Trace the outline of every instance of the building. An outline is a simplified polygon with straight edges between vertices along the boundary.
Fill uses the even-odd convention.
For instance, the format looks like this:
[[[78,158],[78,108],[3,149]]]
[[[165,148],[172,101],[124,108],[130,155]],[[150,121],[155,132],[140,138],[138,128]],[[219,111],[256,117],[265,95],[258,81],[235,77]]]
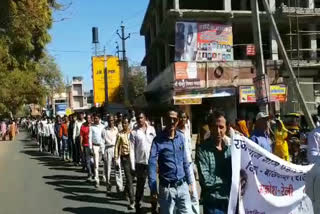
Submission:
[[[68,91],[68,101],[69,107],[72,111],[77,112],[82,111],[88,109],[88,107],[86,104],[85,99],[85,95],[83,83],[83,77],[79,76],[77,77],[73,77],[72,81],[68,88],[67,93]]]
[[[187,111],[192,118],[194,124],[199,123],[198,118],[204,118],[204,114],[211,108],[219,108],[225,110],[228,114],[232,122],[242,113],[248,118],[252,118],[258,110],[255,101],[255,92],[251,90],[254,84],[253,80],[256,76],[255,58],[250,51],[250,47],[254,44],[251,7],[250,0],[202,0],[198,1],[186,0],[150,0],[141,28],[140,32],[145,38],[146,55],[141,64],[147,67],[147,74],[148,86],[145,94],[149,103],[165,104],[172,103],[179,105]],[[276,18],[277,26],[297,77],[301,83],[301,88],[311,111],[315,112],[319,96],[319,85],[315,84],[319,81],[319,73],[320,63],[319,59],[320,43],[319,35],[320,29],[320,0],[302,0],[298,1],[288,0],[277,1],[269,0],[269,5]],[[279,111],[279,105],[282,113],[301,111],[296,98],[295,93],[291,86],[292,82],[289,77],[288,73],[284,68],[283,63],[276,40],[263,8],[261,1],[259,1],[263,48],[267,78],[273,87],[281,89],[283,94],[277,94],[280,90],[272,90],[274,100],[270,104],[272,111]],[[300,5],[295,5],[296,1]]]
[[[66,112],[68,105],[68,94],[65,92],[61,93],[57,93],[53,95],[53,114],[54,116],[58,115],[63,116],[67,113]]]
[[[91,90],[87,92],[84,92],[84,100],[86,107],[87,105],[89,109],[90,108],[94,106],[93,103],[93,90]]]

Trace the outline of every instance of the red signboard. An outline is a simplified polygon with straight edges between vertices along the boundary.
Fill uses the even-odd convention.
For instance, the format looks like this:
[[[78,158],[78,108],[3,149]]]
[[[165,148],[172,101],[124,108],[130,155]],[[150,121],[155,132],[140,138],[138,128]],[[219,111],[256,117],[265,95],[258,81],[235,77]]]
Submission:
[[[247,44],[246,51],[247,56],[255,56],[256,54],[255,45],[253,44],[249,44],[248,46]]]

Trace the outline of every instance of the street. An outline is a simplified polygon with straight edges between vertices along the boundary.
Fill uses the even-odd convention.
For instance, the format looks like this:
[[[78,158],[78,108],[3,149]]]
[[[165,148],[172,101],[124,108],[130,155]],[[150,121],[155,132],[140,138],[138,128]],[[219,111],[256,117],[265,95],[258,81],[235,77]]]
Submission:
[[[30,213],[35,214],[48,214],[71,213],[82,214],[93,213],[97,214],[102,213],[128,213],[127,208],[128,202],[124,200],[120,200],[115,192],[113,196],[106,198],[105,187],[103,184],[97,189],[91,184],[85,182],[86,174],[81,171],[81,167],[76,167],[71,163],[64,162],[48,154],[38,152],[38,148],[34,140],[31,140],[26,132],[23,132],[18,135],[16,140],[12,142],[0,142],[0,199],[1,213],[6,214]],[[113,187],[113,193],[116,187]]]

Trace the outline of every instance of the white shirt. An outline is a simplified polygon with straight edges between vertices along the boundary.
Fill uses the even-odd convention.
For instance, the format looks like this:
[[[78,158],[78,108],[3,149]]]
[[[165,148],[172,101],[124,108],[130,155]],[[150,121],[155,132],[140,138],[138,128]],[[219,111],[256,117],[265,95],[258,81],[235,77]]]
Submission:
[[[48,123],[49,129],[49,131],[52,137],[55,137],[54,127],[54,123],[50,123],[49,125]]]
[[[75,138],[80,136],[80,131],[82,124],[86,121],[84,120],[81,121],[77,120],[75,122],[73,133],[73,139],[75,139]]]
[[[156,136],[156,133],[154,127],[147,124],[146,122],[147,126],[145,132],[142,128],[136,127],[133,129],[130,135],[131,148],[133,152],[130,152],[130,157],[132,164],[132,169],[135,169],[135,163],[148,165],[148,162],[151,148],[153,140]]]
[[[109,147],[115,146],[115,145],[117,138],[118,131],[117,127],[114,126],[113,128],[108,127],[103,130],[102,132],[102,136],[104,143],[107,149],[108,146]]]
[[[319,163],[320,165],[320,128],[316,128],[316,129],[309,133],[308,138],[308,161],[311,163]]]
[[[89,137],[89,146],[91,149],[93,145],[98,146],[103,146],[102,143],[103,142],[102,137],[102,132],[104,128],[105,127],[101,124],[95,125],[97,124],[94,124],[90,126]]]

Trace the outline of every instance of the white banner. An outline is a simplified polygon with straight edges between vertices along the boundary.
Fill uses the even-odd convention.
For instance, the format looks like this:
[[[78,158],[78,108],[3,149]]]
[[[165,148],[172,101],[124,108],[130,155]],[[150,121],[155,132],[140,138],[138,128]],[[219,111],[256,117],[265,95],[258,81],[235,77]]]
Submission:
[[[305,191],[305,183],[304,181],[305,175],[312,167],[312,165],[304,166],[297,165],[287,162],[268,152],[252,141],[240,135],[234,135],[232,147],[232,185],[231,189],[228,213],[231,214],[237,213],[242,214],[313,214],[312,203]],[[235,211],[239,208],[239,212]]]

